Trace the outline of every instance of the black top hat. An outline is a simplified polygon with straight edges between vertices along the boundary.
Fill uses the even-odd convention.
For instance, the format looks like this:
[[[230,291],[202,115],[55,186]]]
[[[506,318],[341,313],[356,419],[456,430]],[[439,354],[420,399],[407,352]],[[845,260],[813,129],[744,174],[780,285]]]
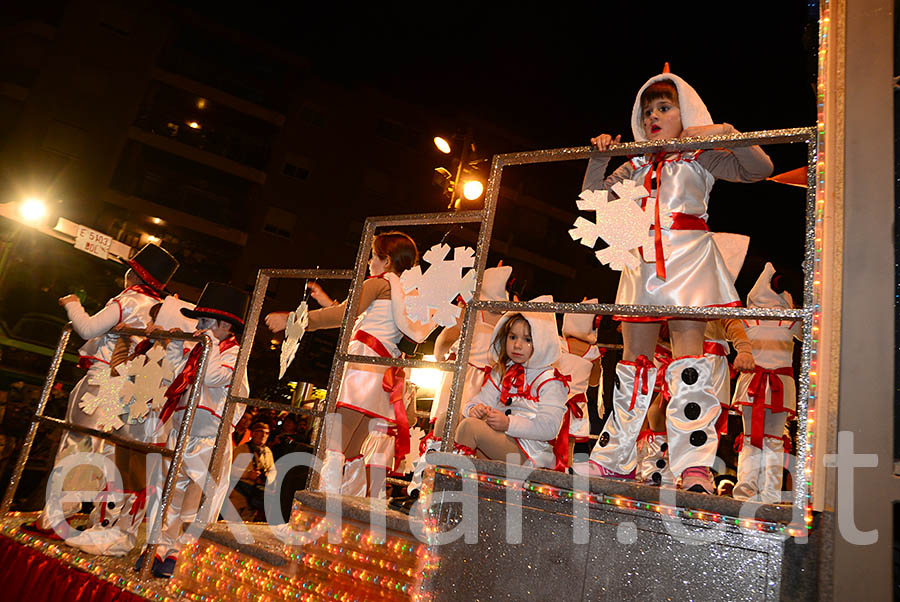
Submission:
[[[194,310],[184,308],[180,311],[186,316],[194,319],[205,317],[226,321],[237,327],[243,327],[245,315],[249,300],[248,294],[242,290],[226,284],[211,282],[205,286]]]
[[[148,243],[133,257],[126,262],[142,281],[160,293],[165,292],[165,287],[179,266],[179,262],[168,252],[155,244]]]

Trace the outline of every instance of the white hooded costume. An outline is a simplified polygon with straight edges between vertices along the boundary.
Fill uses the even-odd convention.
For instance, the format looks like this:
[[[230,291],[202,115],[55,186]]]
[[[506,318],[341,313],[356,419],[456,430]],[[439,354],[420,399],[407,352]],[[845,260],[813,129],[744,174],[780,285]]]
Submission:
[[[595,366],[602,358],[604,350],[597,346],[597,330],[594,326],[595,314],[564,314],[563,319],[561,343],[561,355],[555,366],[560,373],[569,377],[569,396],[568,405],[570,409],[569,436],[574,438],[576,442],[583,442],[588,440],[590,433],[587,393],[590,383],[590,378]],[[574,353],[570,350],[569,337],[585,342],[589,345],[583,353]],[[601,388],[599,389],[597,402],[598,416],[603,417],[604,408]],[[598,299],[589,299],[583,303],[597,303]],[[602,367],[599,379],[602,381]]]
[[[793,374],[793,340],[801,337],[801,322],[789,320],[745,320],[744,325],[751,343],[756,367],[755,371],[741,374],[736,383],[733,405],[741,411],[744,427],[738,462],[738,483],[734,490],[734,498],[758,500],[769,503],[781,501],[781,483],[783,474],[784,426],[787,419],[796,413],[796,387]],[[792,297],[787,291],[777,294],[770,285],[776,269],[768,262],[748,296],[747,307],[793,309]]]
[[[515,439],[520,450],[529,463],[539,468],[553,468],[558,464],[553,444],[558,435],[566,409],[568,387],[563,376],[552,367],[560,355],[559,335],[554,313],[520,312],[530,325],[533,348],[532,356],[523,364],[524,374],[519,378],[511,378],[514,371],[512,361],[508,364],[505,377],[501,378],[495,365],[486,384],[463,408],[462,416],[468,416],[471,408],[480,403],[505,412],[509,419],[506,435]],[[490,350],[493,361],[497,361],[505,341],[498,338],[504,326],[518,312],[507,312],[494,327]],[[553,298],[543,295],[532,302],[550,302]]]
[[[661,226],[654,244],[633,252],[642,260],[637,268],[623,268],[616,299],[617,304],[696,306],[739,306],[740,302],[728,270],[728,263],[706,225],[709,194],[715,179],[743,182],[761,181],[772,172],[772,162],[757,145],[729,150],[706,150],[686,151],[653,157],[643,155],[634,157],[604,179],[609,157],[591,158],[582,187],[587,190],[607,190],[622,180],[632,180],[650,190],[650,196],[637,201],[644,210],[649,199],[655,199],[659,214],[653,217]],[[646,140],[641,117],[641,95],[648,86],[658,81],[669,80],[676,86],[683,127],[710,125],[714,123],[696,91],[677,75],[663,73],[649,79],[637,93],[632,114],[632,130],[636,141]],[[618,316],[623,321],[654,321],[658,318]],[[647,250],[665,251],[655,260],[649,260]],[[652,240],[657,229],[651,228],[648,240]]]

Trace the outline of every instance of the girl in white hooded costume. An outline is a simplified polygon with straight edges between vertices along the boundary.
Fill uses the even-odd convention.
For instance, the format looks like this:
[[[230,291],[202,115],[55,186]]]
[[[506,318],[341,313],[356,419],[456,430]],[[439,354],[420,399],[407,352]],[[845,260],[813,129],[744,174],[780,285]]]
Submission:
[[[464,383],[460,399],[460,407],[464,407],[468,400],[479,392],[488,379],[492,366],[490,349],[494,327],[504,314],[481,310],[476,317]],[[395,498],[391,502],[392,506],[406,510],[418,497],[424,471],[427,464],[425,457],[429,451],[439,451],[445,427],[453,373],[445,371],[430,410],[430,422],[432,429],[420,443],[420,456],[415,465],[410,483],[407,489],[408,496]],[[479,299],[485,301],[508,301],[507,284],[512,272],[512,266],[499,266],[485,269]],[[461,313],[456,325],[442,330],[435,343],[435,356],[438,361],[454,361],[458,352],[460,329],[466,313]]]
[[[636,201],[644,210],[655,209],[647,245],[634,252],[641,261],[636,268],[623,268],[615,303],[704,307],[741,305],[725,261],[706,224],[709,193],[716,178],[743,183],[757,181],[771,174],[772,162],[757,145],[726,150],[696,150],[633,157],[605,179],[608,157],[591,159],[585,176],[584,190],[605,190],[624,180],[632,180],[650,191],[650,195]],[[674,361],[667,367],[666,384],[672,397],[665,413],[671,471],[685,489],[713,492],[710,470],[714,460],[719,439],[715,427],[721,408],[713,389],[711,363],[703,355],[705,321],[672,319],[667,320],[672,337]],[[635,443],[652,397],[656,370],[651,360],[663,318],[616,316],[623,322],[624,358],[617,366],[612,412],[593,451],[590,464],[592,476],[634,478],[637,459]],[[700,97],[683,79],[666,71],[648,80],[637,93],[632,114],[632,129],[636,141],[732,134],[737,132],[730,124],[714,124]],[[591,140],[601,152],[621,139],[604,134]]]
[[[744,429],[738,460],[738,481],[732,495],[738,499],[777,503],[781,501],[784,452],[783,434],[786,420],[796,413],[796,387],[793,374],[793,340],[801,337],[801,322],[788,320],[745,320],[744,324],[751,344],[756,367],[755,371],[742,373],[736,382],[733,405],[741,411]],[[779,293],[773,287],[774,266],[767,262],[761,275],[748,295],[747,307],[793,309],[793,303],[790,293],[783,290]]]
[[[383,472],[368,474],[367,468],[375,466],[389,468],[403,460],[409,449],[409,421],[404,393],[405,375],[404,369],[379,365],[350,363],[346,366],[336,406],[336,414],[340,416],[340,429],[329,427],[327,431],[326,450],[319,483],[320,491],[364,497],[371,492],[380,493],[383,487]],[[409,324],[402,312],[402,289],[399,284],[399,275],[418,263],[419,255],[414,241],[406,234],[399,232],[386,232],[374,236],[369,267],[371,276],[363,282],[348,354],[399,359],[401,353],[398,346]],[[346,310],[346,302],[334,302],[316,283],[309,283],[313,298],[325,307],[309,312],[308,331],[340,327]],[[276,312],[267,315],[266,323],[275,333],[285,330],[287,312]],[[428,335],[431,324],[420,333]],[[415,340],[422,340],[418,334],[414,334]]]
[[[539,468],[554,468],[563,455],[557,440],[565,413],[568,396],[567,379],[552,366],[560,357],[559,335],[554,314],[525,312],[521,313],[508,312],[499,321],[493,331],[491,350],[494,365],[488,380],[481,390],[463,408],[461,421],[456,432],[455,451],[468,455],[532,465]],[[538,298],[533,301],[553,301],[549,298]]]

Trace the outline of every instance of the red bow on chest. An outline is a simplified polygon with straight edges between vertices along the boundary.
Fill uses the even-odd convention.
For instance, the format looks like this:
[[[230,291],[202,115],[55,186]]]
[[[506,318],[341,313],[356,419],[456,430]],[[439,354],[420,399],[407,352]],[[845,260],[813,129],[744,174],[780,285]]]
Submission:
[[[515,363],[507,369],[501,383],[501,388],[500,401],[505,405],[511,404],[510,395],[527,395],[525,383],[525,369],[523,365]],[[515,388],[515,392],[513,394],[513,388]]]

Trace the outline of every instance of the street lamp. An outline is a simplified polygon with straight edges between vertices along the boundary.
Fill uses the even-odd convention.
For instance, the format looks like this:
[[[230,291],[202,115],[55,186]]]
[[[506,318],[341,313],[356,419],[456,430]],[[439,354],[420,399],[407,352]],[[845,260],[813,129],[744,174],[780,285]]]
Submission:
[[[24,221],[30,224],[35,224],[44,218],[47,213],[47,208],[45,202],[42,200],[34,197],[30,197],[23,201],[19,208],[20,215]]]
[[[473,178],[468,178],[468,174],[472,173],[481,161],[473,158],[476,149],[470,130],[464,134],[452,137],[461,141],[455,177],[450,181],[452,175],[450,171],[443,167],[435,167],[436,177],[436,183],[442,184],[449,197],[448,209],[459,210],[462,198],[472,201],[480,198],[485,190],[481,181]],[[451,146],[445,138],[436,135],[433,142],[441,153],[450,154],[452,150]]]
[[[435,136],[433,140],[435,145],[442,153],[447,154],[451,153],[451,148],[449,142],[443,138],[439,136]]]
[[[463,186],[463,196],[468,200],[476,200],[482,196],[484,189],[482,182],[478,180],[467,180]]]

